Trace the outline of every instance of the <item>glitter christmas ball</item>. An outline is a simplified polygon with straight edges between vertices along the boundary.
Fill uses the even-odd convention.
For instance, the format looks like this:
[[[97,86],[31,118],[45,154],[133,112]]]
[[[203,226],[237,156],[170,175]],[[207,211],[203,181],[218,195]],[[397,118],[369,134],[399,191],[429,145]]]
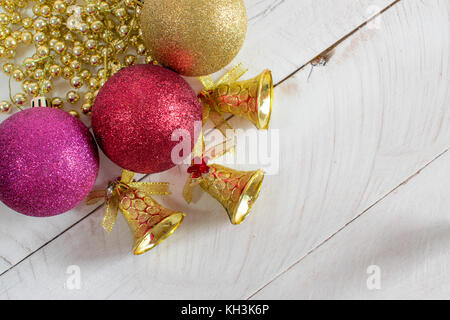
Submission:
[[[9,207],[16,211],[29,216],[44,217],[52,216],[63,213],[71,209],[81,202],[88,194],[94,185],[98,172],[99,167],[98,150],[93,138],[87,127],[79,120],[66,112],[55,108],[38,107],[24,110],[14,114],[0,124],[0,200]]]
[[[140,17],[140,23],[143,34],[143,40],[152,57],[162,64],[183,75],[190,76],[201,76],[213,73],[221,69],[231,62],[243,45],[247,28],[247,21],[245,5],[242,0],[149,0],[145,0]]]
[[[175,165],[171,155],[173,149],[179,145],[180,141],[172,141],[172,135],[177,129],[189,134],[190,141],[183,142],[192,148],[194,143],[194,121],[202,121],[202,111],[201,106],[196,95],[187,82],[176,73],[162,67],[151,65],[136,65],[122,69],[109,79],[99,92],[93,105],[92,118],[92,125],[97,142],[106,155],[115,163],[125,169],[139,173],[154,173],[167,170]],[[189,153],[181,155],[187,157]]]

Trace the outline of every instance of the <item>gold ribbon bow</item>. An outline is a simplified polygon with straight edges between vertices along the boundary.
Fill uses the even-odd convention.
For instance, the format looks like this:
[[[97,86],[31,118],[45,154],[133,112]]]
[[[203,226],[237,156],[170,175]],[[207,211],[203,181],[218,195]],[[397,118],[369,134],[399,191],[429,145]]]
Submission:
[[[139,182],[133,181],[134,173],[127,170],[123,170],[120,180],[118,179],[110,183],[106,190],[102,190],[92,191],[87,197],[86,202],[88,205],[95,204],[104,198],[106,205],[106,212],[102,222],[103,228],[109,233],[110,233],[116,220],[120,206],[122,195],[128,190],[132,189],[142,191],[150,195],[165,195],[170,194],[169,185],[168,183]]]
[[[212,121],[215,127],[226,137],[226,129],[233,129],[229,124],[225,118],[222,113],[218,108],[215,102],[210,97],[211,93],[219,86],[223,84],[230,84],[235,82],[245,74],[248,70],[240,63],[233,68],[229,71],[221,78],[215,83],[210,76],[203,76],[198,78],[204,87],[204,89],[199,93],[199,97],[202,102],[203,110],[203,127],[209,118]]]

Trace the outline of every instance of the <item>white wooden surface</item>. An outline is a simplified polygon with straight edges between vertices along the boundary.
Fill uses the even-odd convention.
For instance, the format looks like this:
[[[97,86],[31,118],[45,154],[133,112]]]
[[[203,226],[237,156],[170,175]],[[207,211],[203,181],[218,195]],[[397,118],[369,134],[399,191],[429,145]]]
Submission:
[[[450,4],[448,0],[410,0],[390,1],[318,0],[264,1],[248,0],[247,4],[250,25],[246,44],[236,61],[245,62],[252,76],[269,66],[277,83],[272,128],[280,130],[280,172],[265,179],[261,195],[246,223],[238,227],[229,225],[224,209],[206,194],[193,206],[185,206],[180,193],[185,176],[179,167],[145,179],[171,181],[174,194],[160,201],[169,207],[184,210],[188,215],[182,226],[171,238],[144,256],[136,257],[130,253],[132,239],[124,221],[120,219],[111,235],[107,236],[100,227],[103,208],[96,210],[82,205],[66,214],[48,219],[34,219],[16,214],[4,206],[0,205],[0,298],[147,298],[151,299],[216,298],[449,298],[448,236],[449,212],[448,177],[450,173],[446,151],[450,146],[450,67],[449,44]],[[326,67],[316,67],[308,80],[309,66],[302,67],[320,53],[337,43],[336,52]],[[365,269],[372,264],[380,265],[382,273],[382,291],[367,290]],[[81,290],[69,290],[66,286],[67,268],[73,264],[81,269]],[[119,169],[102,157],[102,173],[96,185],[101,186],[109,179],[118,175]],[[391,6],[377,18],[364,25],[375,11]],[[234,118],[236,126],[244,123]],[[399,244],[391,247],[389,239]]]

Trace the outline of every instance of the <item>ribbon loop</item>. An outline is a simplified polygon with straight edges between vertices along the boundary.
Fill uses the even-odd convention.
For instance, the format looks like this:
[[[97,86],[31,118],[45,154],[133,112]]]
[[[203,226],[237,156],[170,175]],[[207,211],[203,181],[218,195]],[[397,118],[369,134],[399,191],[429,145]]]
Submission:
[[[204,76],[198,78],[204,87],[204,90],[199,93],[199,98],[202,103],[203,109],[203,124],[204,126],[209,118],[212,121],[215,127],[226,137],[226,130],[228,129],[233,130],[232,126],[228,122],[223,115],[219,110],[211,95],[217,87],[223,84],[230,84],[237,81],[240,78],[249,70],[242,66],[244,65],[240,63],[234,67],[223,76],[215,83],[210,76]]]
[[[96,203],[103,199],[106,205],[106,211],[102,223],[103,228],[109,233],[110,233],[115,223],[120,207],[120,203],[124,194],[129,190],[138,190],[146,193],[150,195],[165,195],[170,194],[169,183],[137,182],[133,180],[134,174],[133,172],[127,170],[123,170],[120,179],[111,182],[106,190],[95,190],[90,193],[86,199],[86,204],[91,205]]]

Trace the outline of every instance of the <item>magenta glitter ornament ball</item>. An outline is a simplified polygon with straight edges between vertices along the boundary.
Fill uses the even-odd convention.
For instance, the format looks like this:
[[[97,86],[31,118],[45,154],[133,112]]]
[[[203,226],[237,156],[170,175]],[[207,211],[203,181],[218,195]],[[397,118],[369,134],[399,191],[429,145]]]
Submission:
[[[172,135],[175,130],[184,130],[176,132],[189,132],[192,148],[194,144],[194,121],[202,121],[202,108],[195,93],[186,81],[176,73],[162,67],[151,65],[136,65],[122,69],[110,78],[100,90],[93,105],[92,120],[92,125],[95,137],[100,147],[111,160],[122,168],[138,173],[156,173],[172,168],[175,164],[171,157],[172,151],[179,141],[172,141]],[[180,158],[186,157],[190,154],[182,154]]]
[[[97,177],[99,166],[98,149],[91,134],[88,129],[81,121],[64,111],[54,108],[39,107],[21,111],[11,116],[0,124],[0,200],[9,207],[18,212],[29,216],[46,217],[57,215],[70,210],[82,201],[88,194],[92,188]]]

